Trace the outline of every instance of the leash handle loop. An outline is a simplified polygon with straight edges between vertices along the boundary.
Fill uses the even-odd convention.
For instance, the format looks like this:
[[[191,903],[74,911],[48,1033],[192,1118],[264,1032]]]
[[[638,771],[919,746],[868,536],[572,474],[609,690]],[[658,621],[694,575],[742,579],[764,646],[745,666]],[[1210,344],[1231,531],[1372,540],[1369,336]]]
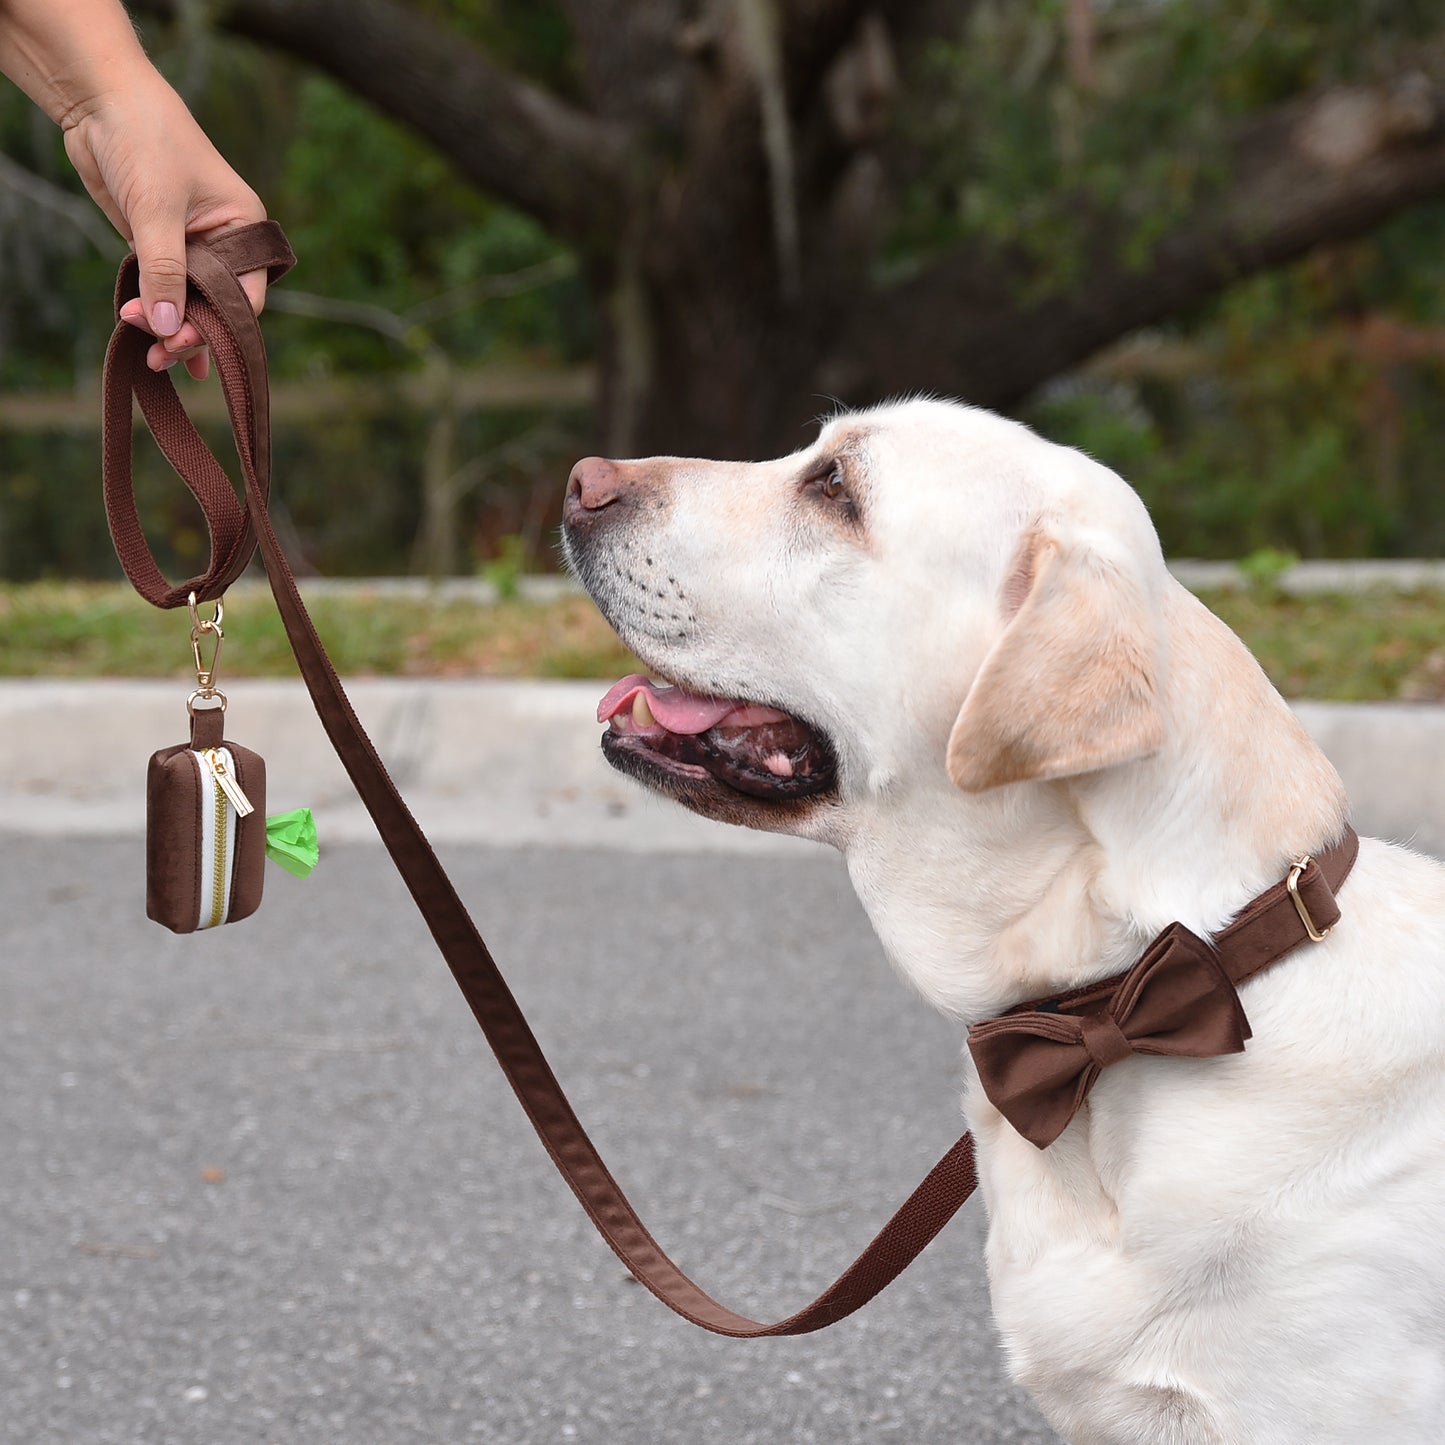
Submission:
[[[673,1311],[713,1333],[745,1338],[808,1333],[845,1318],[889,1284],[928,1244],[977,1186],[973,1142],[967,1133],[950,1149],[852,1265],[810,1305],[771,1325],[753,1320],[720,1304],[693,1282],[657,1244],[615,1181],[583,1128],[478,930],[356,716],[307,612],[268,516],[271,468],[267,364],[259,325],[236,275],[264,264],[276,280],[295,262],[279,226],[267,221],[187,244],[188,316],[208,345],[224,392],[244,483],[244,508],[226,473],[187,417],[169,374],[146,367],[147,334],[119,319],[105,356],[103,482],[108,523],[121,565],[142,598],[164,609],[219,597],[245,567],[258,546],[297,663],[320,720],[527,1116],[556,1165],[602,1236],[634,1276]],[[172,587],[160,572],[140,527],[131,472],[132,395],[165,456],[200,504],[210,533],[211,557],[206,572]],[[115,310],[138,291],[134,256],[121,265]]]

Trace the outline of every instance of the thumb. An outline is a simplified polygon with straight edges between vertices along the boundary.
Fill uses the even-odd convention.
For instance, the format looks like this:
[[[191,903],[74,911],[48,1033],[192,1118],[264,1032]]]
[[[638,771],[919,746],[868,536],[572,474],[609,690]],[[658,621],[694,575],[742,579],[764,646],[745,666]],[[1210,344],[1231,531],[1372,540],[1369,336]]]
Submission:
[[[151,330],[158,338],[169,338],[180,330],[184,316],[186,295],[185,231],[183,217],[178,213],[174,216],[132,217],[133,242],[139,265],[142,308]]]

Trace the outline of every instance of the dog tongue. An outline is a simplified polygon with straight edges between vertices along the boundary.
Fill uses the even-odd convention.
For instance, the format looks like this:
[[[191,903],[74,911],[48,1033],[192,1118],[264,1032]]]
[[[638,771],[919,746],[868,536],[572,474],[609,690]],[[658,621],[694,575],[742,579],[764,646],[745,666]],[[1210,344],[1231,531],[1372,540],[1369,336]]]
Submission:
[[[638,693],[645,693],[653,716],[662,727],[672,733],[696,735],[707,731],[727,719],[731,725],[748,727],[787,720],[787,714],[758,704],[748,704],[728,699],[695,695],[677,687],[658,685],[642,675],[634,674],[623,679],[613,686],[599,704],[597,716],[599,722],[606,722],[616,715],[630,710]]]

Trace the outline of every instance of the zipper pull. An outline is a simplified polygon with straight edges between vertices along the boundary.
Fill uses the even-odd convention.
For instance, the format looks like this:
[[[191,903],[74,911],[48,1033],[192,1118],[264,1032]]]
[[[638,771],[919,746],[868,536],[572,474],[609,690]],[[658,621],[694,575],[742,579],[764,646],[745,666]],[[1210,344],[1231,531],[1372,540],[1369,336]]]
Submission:
[[[204,751],[202,755],[216,782],[233,805],[239,817],[246,817],[253,812],[254,808],[236,781],[229,772],[225,762],[216,749],[212,748]]]

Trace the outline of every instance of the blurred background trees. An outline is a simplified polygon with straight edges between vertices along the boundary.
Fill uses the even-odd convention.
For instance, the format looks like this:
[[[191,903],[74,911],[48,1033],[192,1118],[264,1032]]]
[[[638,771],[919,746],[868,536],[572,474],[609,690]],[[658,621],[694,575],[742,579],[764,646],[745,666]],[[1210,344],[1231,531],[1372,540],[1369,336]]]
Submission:
[[[1116,466],[1145,494],[1171,553],[1234,557],[1268,544],[1310,555],[1418,555],[1445,552],[1445,511],[1437,482],[1445,430],[1445,14],[1425,0],[954,0],[412,0],[134,0],[148,46],[222,148],[287,228],[302,264],[274,294],[266,326],[277,378],[279,478],[294,552],[326,573],[473,570],[491,557],[545,566],[566,466],[584,451],[765,457],[805,444],[818,413],[920,388],[1010,410]],[[118,249],[68,171],[58,140],[17,94],[1,95],[0,119],[0,575],[109,571],[95,478],[94,391]],[[157,464],[146,470],[147,510],[182,563],[200,547],[196,516]]]

